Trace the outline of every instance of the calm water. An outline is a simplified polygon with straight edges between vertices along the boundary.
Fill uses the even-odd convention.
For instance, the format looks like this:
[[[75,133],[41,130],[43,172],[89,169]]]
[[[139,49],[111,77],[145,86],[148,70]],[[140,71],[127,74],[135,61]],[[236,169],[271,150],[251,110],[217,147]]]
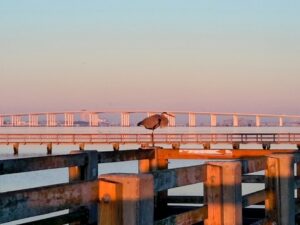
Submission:
[[[61,169],[56,169],[7,175],[0,176],[0,192],[3,192],[22,189],[62,183],[68,182],[68,170],[65,168]],[[164,133],[194,133],[198,132],[207,133],[227,133],[235,132],[238,133],[242,132],[253,133],[285,133],[289,132],[294,133],[300,133],[300,128],[296,127],[283,127],[279,128],[267,127],[260,128],[252,127],[242,127],[234,128],[230,127],[198,128],[177,127],[175,128],[169,128],[159,129],[155,132]],[[109,127],[87,128],[80,128],[0,128],[0,133],[117,133],[121,132],[128,133],[148,133],[145,129],[139,127],[125,128]],[[12,146],[0,145],[0,159],[7,159],[7,158],[39,156],[46,154],[46,145],[20,145],[19,156],[13,156]],[[116,172],[129,173],[136,173],[138,169],[137,161],[124,162],[109,164],[99,164],[99,174]],[[203,184],[196,184],[169,190],[169,194],[174,195],[202,195],[203,189]],[[203,161],[197,160],[170,160],[169,168],[196,165],[203,163]],[[64,154],[68,153],[72,150],[78,150],[78,145],[53,145],[53,154]],[[111,145],[86,145],[85,150],[109,151],[113,149]],[[243,185],[243,194],[255,191],[264,187],[261,185],[248,185]],[[295,145],[272,145],[272,149],[295,149]],[[122,145],[119,149],[131,149],[139,147],[139,145]],[[246,148],[261,148],[261,145],[241,145],[241,149]],[[231,148],[231,145],[213,145],[212,148]],[[203,146],[195,145],[185,145],[186,148],[197,148]],[[20,222],[4,223],[7,225],[20,224]],[[60,213],[65,213],[65,210]],[[167,145],[165,147],[171,147]]]

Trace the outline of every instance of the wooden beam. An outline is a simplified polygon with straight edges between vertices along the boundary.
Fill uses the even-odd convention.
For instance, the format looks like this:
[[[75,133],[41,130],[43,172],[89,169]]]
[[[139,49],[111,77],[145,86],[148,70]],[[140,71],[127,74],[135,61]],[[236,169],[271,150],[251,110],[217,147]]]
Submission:
[[[171,149],[160,149],[159,152],[158,157],[160,158],[175,159],[191,159],[195,160],[200,159],[198,160],[211,159],[247,159],[260,157],[267,156],[278,153],[293,154],[298,152],[295,150],[258,150],[254,149],[232,150],[225,149],[217,150],[210,150],[188,149],[175,150]]]
[[[139,150],[132,150],[116,151],[98,152],[98,163],[106,163],[117,162],[135,160],[150,159],[154,157],[154,149],[141,149]]]
[[[242,160],[242,173],[251,173],[259,171],[265,170],[266,166],[266,157],[262,156],[264,157],[252,158]]]
[[[266,195],[265,190],[260,190],[262,191],[259,191],[245,195],[242,199],[242,203],[243,207],[245,207],[258,204],[259,203],[264,202],[265,200]]]
[[[201,165],[197,166],[184,167],[180,168],[172,169],[150,172],[153,174],[154,178],[154,190],[157,191],[161,191],[176,187],[192,184],[199,183],[205,181],[206,177],[205,175],[206,167],[205,165]]]
[[[207,206],[203,206],[196,209],[190,210],[189,211],[168,217],[161,220],[155,221],[154,225],[190,225],[198,223],[204,221],[207,217]]]
[[[80,224],[86,224],[89,222],[87,221],[88,215],[88,211],[85,207],[81,207],[80,209],[70,213],[62,215],[49,218],[31,222],[26,223],[22,223],[22,225],[59,225],[66,224],[74,222],[76,222]]]
[[[3,193],[0,194],[0,223],[7,222],[34,216],[40,215],[57,211],[65,209],[77,207],[86,205],[92,202],[96,202],[98,199],[98,181],[92,181],[90,182],[79,182],[72,184],[64,184],[54,185],[46,187],[40,188],[36,188]]]
[[[67,167],[76,166],[83,166],[86,162],[86,154],[82,153],[80,154],[72,155],[66,154],[68,155],[62,155],[48,156],[38,157],[22,158],[10,159],[0,160],[0,175],[32,171],[50,169]]]
[[[243,175],[242,178],[242,183],[265,183],[265,176],[263,175]]]

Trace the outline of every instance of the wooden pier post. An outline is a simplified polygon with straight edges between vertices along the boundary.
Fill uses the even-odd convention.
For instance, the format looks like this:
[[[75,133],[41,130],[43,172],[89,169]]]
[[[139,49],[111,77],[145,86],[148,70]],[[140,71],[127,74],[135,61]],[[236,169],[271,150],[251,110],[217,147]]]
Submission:
[[[295,211],[294,188],[295,184],[294,171],[294,159],[293,155],[284,154],[280,155],[273,155],[267,158],[266,181],[266,199],[265,203],[267,220],[269,225],[275,223],[278,225],[295,225]]]
[[[165,157],[161,148],[156,148],[155,151],[155,155],[153,159],[147,160],[149,159],[143,160],[139,160],[139,173],[146,173],[157,170],[161,170],[168,169],[168,160],[166,155]],[[167,203],[168,191],[166,190],[155,193],[155,199],[154,203],[155,211],[155,218],[161,218],[165,213],[167,209]]]
[[[98,215],[99,217],[100,225],[154,225],[154,189],[153,176],[149,174],[107,174],[99,177],[99,197],[100,203]]]
[[[85,166],[81,167],[69,167],[69,181],[70,183],[82,180],[85,181],[91,181],[95,180],[95,182],[98,178],[98,151],[85,151],[85,152],[87,159],[87,163]],[[87,207],[89,211],[88,220],[88,224],[97,224],[97,210],[97,204],[92,204],[88,206]],[[82,153],[82,151],[71,151],[71,154]],[[73,211],[78,209],[70,209],[70,211]],[[74,225],[76,224],[72,224],[70,225]]]
[[[242,204],[241,181],[241,163],[238,161],[224,161],[220,162],[212,162],[208,163],[207,168],[207,176],[206,180],[204,184],[205,196],[205,204],[207,204],[208,210],[208,217],[205,221],[205,225],[215,225],[219,224],[226,225],[242,225]]]

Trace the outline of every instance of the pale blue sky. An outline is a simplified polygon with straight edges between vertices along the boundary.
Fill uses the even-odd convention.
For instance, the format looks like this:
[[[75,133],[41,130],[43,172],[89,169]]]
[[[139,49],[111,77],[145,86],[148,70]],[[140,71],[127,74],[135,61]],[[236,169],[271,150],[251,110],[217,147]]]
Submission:
[[[1,101],[0,113],[11,112],[46,111],[89,109],[155,109],[210,111],[283,113],[300,114],[298,87],[300,83],[300,1],[294,1],[155,1],[86,1],[0,0],[0,79],[1,83],[0,96]]]

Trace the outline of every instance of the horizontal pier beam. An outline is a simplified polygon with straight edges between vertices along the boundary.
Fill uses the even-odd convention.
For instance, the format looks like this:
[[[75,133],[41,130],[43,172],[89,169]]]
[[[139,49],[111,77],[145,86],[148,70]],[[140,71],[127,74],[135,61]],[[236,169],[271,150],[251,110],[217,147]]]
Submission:
[[[22,158],[10,159],[0,160],[0,175],[24,172],[28,172],[32,171],[50,169],[67,167],[78,166],[82,166],[86,164],[86,155],[85,153],[81,153],[79,154],[56,155],[54,156],[35,157],[27,158]]]
[[[196,209],[190,210],[186,212],[175,215],[173,215],[164,219],[157,221],[155,221],[154,225],[176,225],[191,224],[195,224],[204,221],[207,217],[207,206],[203,206]]]
[[[206,175],[206,166],[204,165],[200,165],[198,166],[184,167],[180,168],[164,170],[150,172],[153,174],[154,178],[154,189],[156,192],[165,190],[176,187],[192,184],[203,182],[206,178],[205,173]]]
[[[0,223],[12,221],[20,219],[49,213],[65,209],[86,205],[92,202],[96,202],[98,199],[98,181],[93,181],[91,182],[79,182],[72,184],[64,184],[54,185],[46,187],[40,188],[36,188],[18,191],[2,193],[0,195]]]
[[[116,151],[98,152],[98,163],[108,163],[115,162],[128,161],[135,160],[150,159],[154,158],[154,149],[142,149],[138,150],[132,150]]]

